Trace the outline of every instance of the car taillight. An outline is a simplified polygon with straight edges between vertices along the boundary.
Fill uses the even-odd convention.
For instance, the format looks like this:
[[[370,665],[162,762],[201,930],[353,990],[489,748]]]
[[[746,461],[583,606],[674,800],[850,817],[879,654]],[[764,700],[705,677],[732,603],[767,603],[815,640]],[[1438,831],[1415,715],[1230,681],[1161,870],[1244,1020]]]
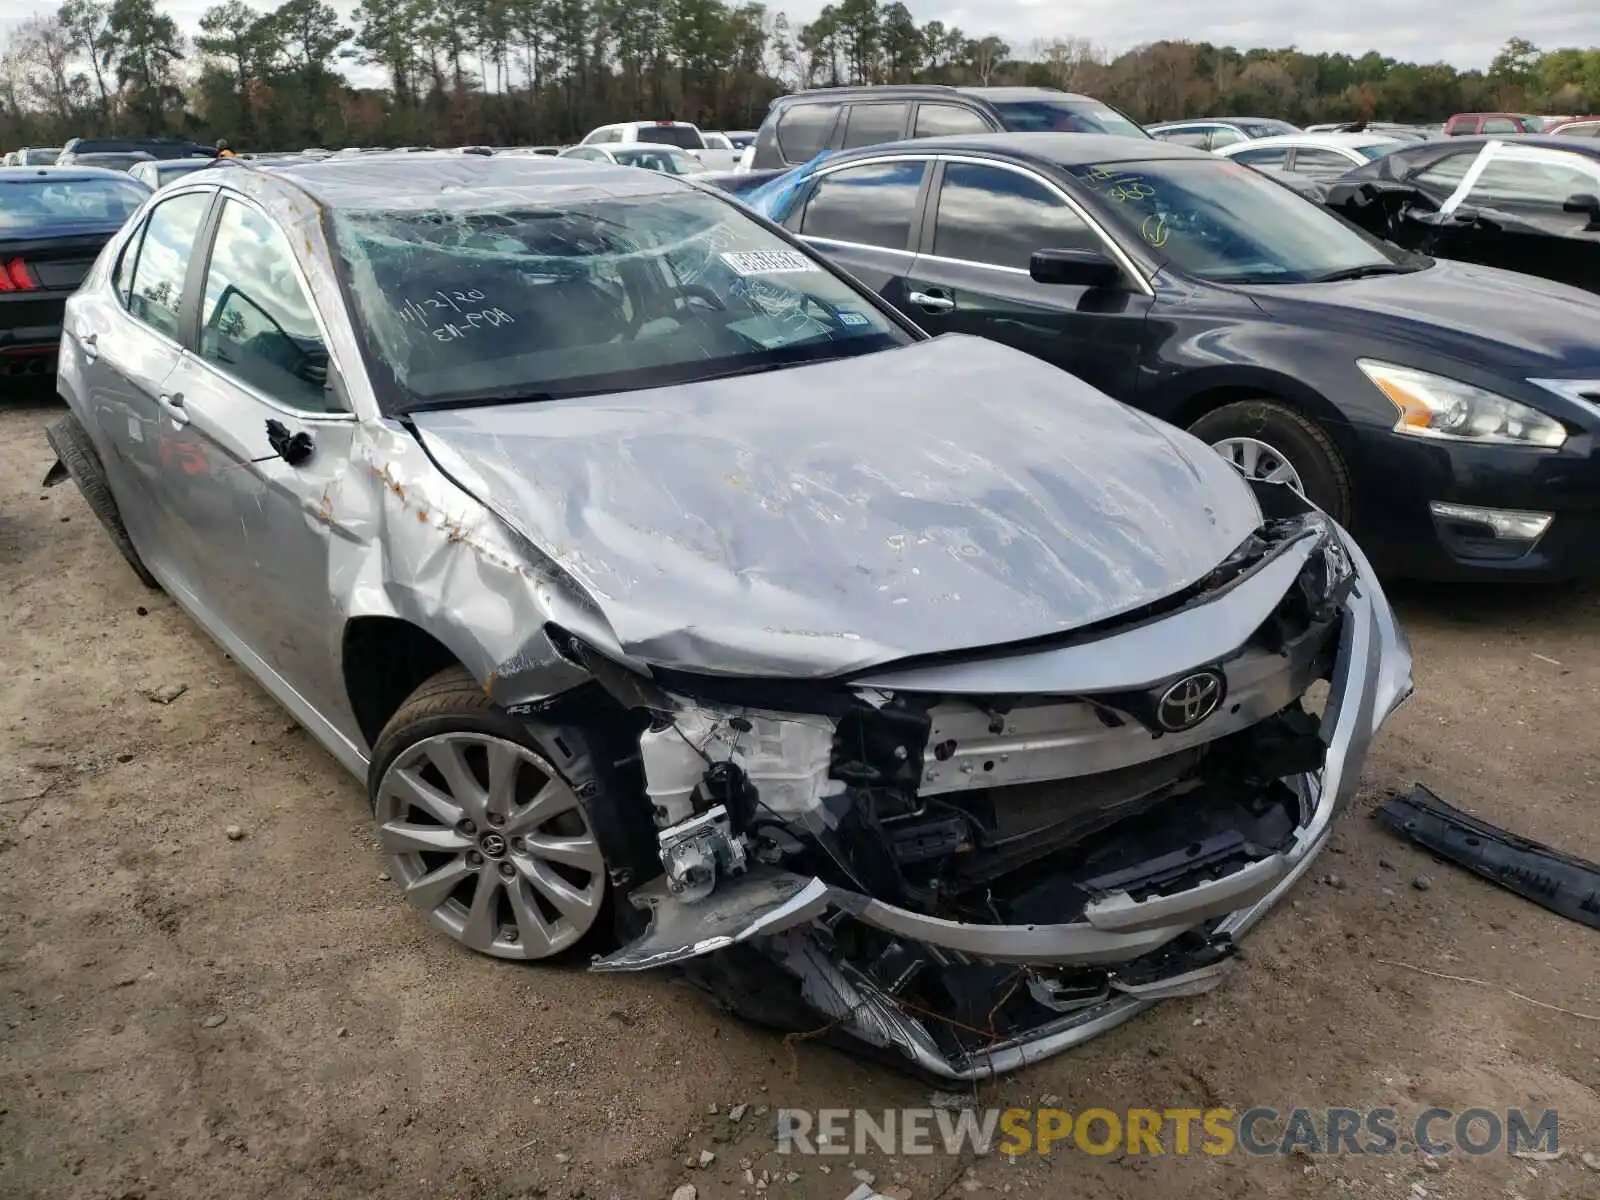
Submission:
[[[0,292],[25,291],[37,290],[39,286],[23,260],[19,258],[14,258],[0,266]]]

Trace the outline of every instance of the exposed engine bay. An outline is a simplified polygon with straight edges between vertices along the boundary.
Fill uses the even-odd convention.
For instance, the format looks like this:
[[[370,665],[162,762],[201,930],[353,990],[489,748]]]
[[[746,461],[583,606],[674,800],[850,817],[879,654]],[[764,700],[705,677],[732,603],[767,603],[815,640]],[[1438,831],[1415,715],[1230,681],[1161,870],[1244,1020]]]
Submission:
[[[1336,525],[1298,500],[1266,496],[1267,521],[1205,580],[1151,610],[1041,643],[909,663],[848,680],[778,682],[657,672],[648,683],[586,659],[612,694],[651,716],[638,744],[663,872],[631,893],[651,922],[644,935],[594,965],[604,971],[694,963],[712,991],[740,989],[705,954],[760,955],[775,988],[794,994],[794,1023],[837,1027],[944,1078],[980,1078],[1063,1049],[1163,998],[1215,987],[1241,934],[1307,867],[1354,782],[1373,730],[1410,690],[1409,651],[1384,602]],[[736,1012],[752,1007],[732,993],[721,998]],[[1327,684],[1320,712],[1307,694]]]

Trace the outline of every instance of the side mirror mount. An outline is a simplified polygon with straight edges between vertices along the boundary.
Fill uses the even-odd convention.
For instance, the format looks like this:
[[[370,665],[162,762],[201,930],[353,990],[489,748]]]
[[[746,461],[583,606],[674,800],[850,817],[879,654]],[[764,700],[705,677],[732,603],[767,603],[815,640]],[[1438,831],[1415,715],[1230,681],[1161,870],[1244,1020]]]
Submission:
[[[1052,285],[1072,285],[1093,288],[1115,287],[1123,281],[1123,269],[1108,256],[1098,250],[1078,249],[1045,249],[1034,252],[1030,259],[1030,276],[1035,282]]]
[[[1588,220],[1584,228],[1586,232],[1590,232],[1600,230],[1600,197],[1592,193],[1579,193],[1571,196],[1563,203],[1563,212],[1587,215]]]

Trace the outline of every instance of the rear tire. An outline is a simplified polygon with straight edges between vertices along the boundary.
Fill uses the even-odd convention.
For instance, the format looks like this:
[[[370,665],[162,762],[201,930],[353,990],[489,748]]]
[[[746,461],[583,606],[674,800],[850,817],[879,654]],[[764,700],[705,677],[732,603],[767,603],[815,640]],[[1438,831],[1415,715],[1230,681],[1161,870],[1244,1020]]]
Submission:
[[[494,957],[524,960],[566,958],[600,949],[614,936],[611,887],[594,806],[605,802],[582,731],[513,717],[498,707],[463,666],[451,666],[422,683],[390,718],[374,745],[367,786],[391,876],[428,923],[469,948]]]
[[[1352,502],[1349,471],[1333,440],[1322,426],[1285,405],[1264,399],[1229,403],[1202,416],[1190,426],[1189,432],[1214,448],[1249,477],[1246,463],[1272,467],[1275,460],[1287,465],[1298,480],[1301,493],[1340,524],[1349,525]],[[1270,472],[1264,469],[1254,472],[1256,478],[1265,478]]]
[[[142,562],[121,519],[101,462],[90,438],[75,415],[69,413],[46,428],[46,438],[94,514],[100,522],[118,550],[141,581],[149,588],[159,589],[160,584]]]

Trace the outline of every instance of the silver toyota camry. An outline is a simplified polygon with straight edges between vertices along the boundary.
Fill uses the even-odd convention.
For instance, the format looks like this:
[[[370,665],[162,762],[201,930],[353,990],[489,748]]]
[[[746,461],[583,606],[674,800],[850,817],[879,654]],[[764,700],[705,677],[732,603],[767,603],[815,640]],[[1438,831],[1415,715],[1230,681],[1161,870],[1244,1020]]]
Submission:
[[[1366,558],[1337,525],[1280,484],[1248,483],[1201,443],[1016,350],[959,335],[930,340],[872,293],[736,203],[683,179],[569,160],[417,154],[196,172],[153,196],[105,250],[66,312],[58,383],[71,412],[50,430],[55,478],[72,477],[140,578],[165,590],[365,784],[391,876],[420,918],[472,950],[512,960],[587,953],[596,971],[674,967],[731,1011],[779,1028],[819,1030],[947,1078],[976,1079],[1064,1049],[1164,998],[1216,986],[1240,937],[1306,872],[1355,787],[1373,734],[1411,689],[1409,649]]]

